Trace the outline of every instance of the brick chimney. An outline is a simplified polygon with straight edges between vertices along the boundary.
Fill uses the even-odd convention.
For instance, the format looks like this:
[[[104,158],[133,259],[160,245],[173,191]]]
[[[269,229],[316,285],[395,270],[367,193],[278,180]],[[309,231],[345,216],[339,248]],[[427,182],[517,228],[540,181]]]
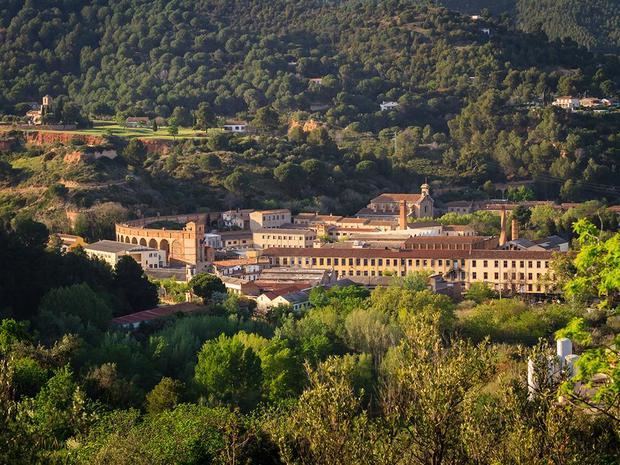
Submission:
[[[399,230],[406,230],[407,228],[408,221],[407,220],[407,207],[405,199],[400,201],[399,220]]]
[[[506,212],[505,207],[503,207],[501,213],[501,219],[500,230],[499,245],[500,247],[504,245],[505,244],[507,240],[506,239],[507,235]]]
[[[517,219],[513,217],[511,225],[511,240],[515,240],[519,239],[519,224]]]

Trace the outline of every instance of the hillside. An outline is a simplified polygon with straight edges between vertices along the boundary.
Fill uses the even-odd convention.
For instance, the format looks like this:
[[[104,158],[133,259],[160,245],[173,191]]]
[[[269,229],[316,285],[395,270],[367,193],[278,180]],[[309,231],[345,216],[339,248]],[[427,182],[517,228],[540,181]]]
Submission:
[[[512,17],[521,29],[528,32],[544,31],[551,40],[560,39],[571,39],[580,45],[592,49],[616,52],[620,49],[620,0],[503,0],[499,1],[481,0],[440,0],[440,4],[454,10],[470,14],[478,14],[485,8],[493,15],[507,14]]]
[[[0,18],[0,113],[7,122],[20,117],[29,103],[48,93],[94,117],[160,116],[176,121],[184,134],[165,153],[142,148],[125,153],[128,139],[99,131],[119,151],[119,159],[68,167],[60,162],[70,146],[57,151],[51,144],[23,140],[0,156],[3,215],[32,211],[52,226],[67,208],[87,209],[98,203],[117,202],[135,213],[284,205],[292,208],[352,213],[366,205],[368,199],[380,191],[415,191],[426,177],[437,187],[463,188],[470,196],[491,195],[482,185],[533,179],[536,197],[557,200],[617,199],[618,112],[571,114],[548,105],[554,94],[589,95],[617,99],[620,86],[620,63],[617,56],[593,54],[570,43],[549,43],[543,35],[525,33],[492,18],[475,20],[449,10],[408,1],[354,1],[327,3],[320,1],[229,2],[212,0],[61,2],[49,0],[33,8],[19,2],[3,2]],[[214,134],[194,140],[190,137],[218,124],[215,117],[252,120],[260,132],[257,137]],[[316,129],[306,132],[289,122],[311,120]],[[386,100],[397,103],[396,109],[381,111],[379,105]],[[169,137],[144,128],[144,138]],[[37,195],[58,183],[65,185],[46,196]]]

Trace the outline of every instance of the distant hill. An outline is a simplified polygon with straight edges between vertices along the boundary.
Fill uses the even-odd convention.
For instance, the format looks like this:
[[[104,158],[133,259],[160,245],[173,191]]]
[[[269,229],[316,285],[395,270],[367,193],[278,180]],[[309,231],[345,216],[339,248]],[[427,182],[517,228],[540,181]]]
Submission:
[[[581,45],[593,50],[614,51],[620,50],[620,0],[462,0],[441,0],[439,3],[448,8],[465,13],[476,14],[486,8],[493,15],[506,13],[512,17],[521,29],[527,32],[533,32],[544,31],[551,40],[569,38]]]

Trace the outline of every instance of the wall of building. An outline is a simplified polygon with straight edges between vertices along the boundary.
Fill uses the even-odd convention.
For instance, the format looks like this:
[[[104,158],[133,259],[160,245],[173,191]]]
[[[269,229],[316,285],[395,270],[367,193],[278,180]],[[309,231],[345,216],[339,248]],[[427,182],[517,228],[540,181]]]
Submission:
[[[297,254],[292,248],[290,252],[282,251],[275,253],[266,250],[265,256],[269,257],[272,266],[285,266],[307,268],[332,269],[336,271],[339,277],[356,276],[383,276],[387,275],[404,276],[411,272],[427,270],[442,274],[447,281],[460,282],[467,289],[472,282],[484,282],[496,290],[521,293],[543,293],[547,291],[545,275],[551,271],[549,267],[552,257],[552,253],[542,252],[532,253],[492,254],[496,251],[486,251],[491,258],[473,258],[481,254],[451,253],[447,251],[422,251],[392,252],[376,250],[349,251],[348,257],[341,249],[332,255],[322,249],[312,249],[322,252]],[[548,276],[552,281],[554,276]]]

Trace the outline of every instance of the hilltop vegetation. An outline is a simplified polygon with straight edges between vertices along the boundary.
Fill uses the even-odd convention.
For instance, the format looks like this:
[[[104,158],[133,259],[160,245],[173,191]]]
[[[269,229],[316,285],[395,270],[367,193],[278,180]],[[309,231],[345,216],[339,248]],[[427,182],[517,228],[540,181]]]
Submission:
[[[68,207],[87,208],[98,202],[116,201],[133,210],[178,211],[246,206],[288,206],[351,213],[364,206],[369,197],[382,190],[415,191],[426,177],[440,186],[473,187],[472,196],[491,195],[477,190],[484,184],[534,178],[535,197],[573,201],[591,199],[617,200],[618,114],[570,114],[547,106],[552,94],[581,94],[616,97],[620,86],[619,57],[594,55],[572,43],[548,43],[543,35],[518,32],[505,22],[473,20],[445,9],[403,1],[321,2],[317,1],[235,2],[201,1],[101,2],[68,2],[6,2],[2,5],[0,56],[0,110],[7,115],[24,112],[24,102],[36,100],[43,94],[66,95],[66,102],[76,102],[86,115],[114,115],[118,120],[137,115],[168,117],[181,127],[182,136],[201,134],[201,140],[177,140],[172,149],[146,155],[144,148],[124,155],[126,141],[110,133],[108,139],[123,156],[118,159],[68,167],[61,163],[65,148],[30,149],[15,143],[13,150],[1,156],[0,182],[7,213],[30,208],[50,225],[49,217]],[[258,137],[232,136],[204,130],[217,125],[216,116],[248,118],[259,129]],[[305,121],[313,118],[320,126],[310,132],[288,127],[289,120]],[[379,111],[379,102],[398,101],[395,111]],[[39,194],[58,182],[69,190],[56,190],[43,198]],[[139,129],[148,137],[154,137],[150,129]],[[160,128],[161,137],[176,138]],[[308,78],[321,78],[321,83],[311,83]]]
[[[495,15],[506,14],[512,18],[522,30],[529,32],[543,31],[551,40],[560,39],[570,39],[582,46],[592,49],[617,52],[620,47],[620,2],[616,0],[500,0],[439,0],[438,3],[454,10],[473,14],[479,14],[485,9]]]

